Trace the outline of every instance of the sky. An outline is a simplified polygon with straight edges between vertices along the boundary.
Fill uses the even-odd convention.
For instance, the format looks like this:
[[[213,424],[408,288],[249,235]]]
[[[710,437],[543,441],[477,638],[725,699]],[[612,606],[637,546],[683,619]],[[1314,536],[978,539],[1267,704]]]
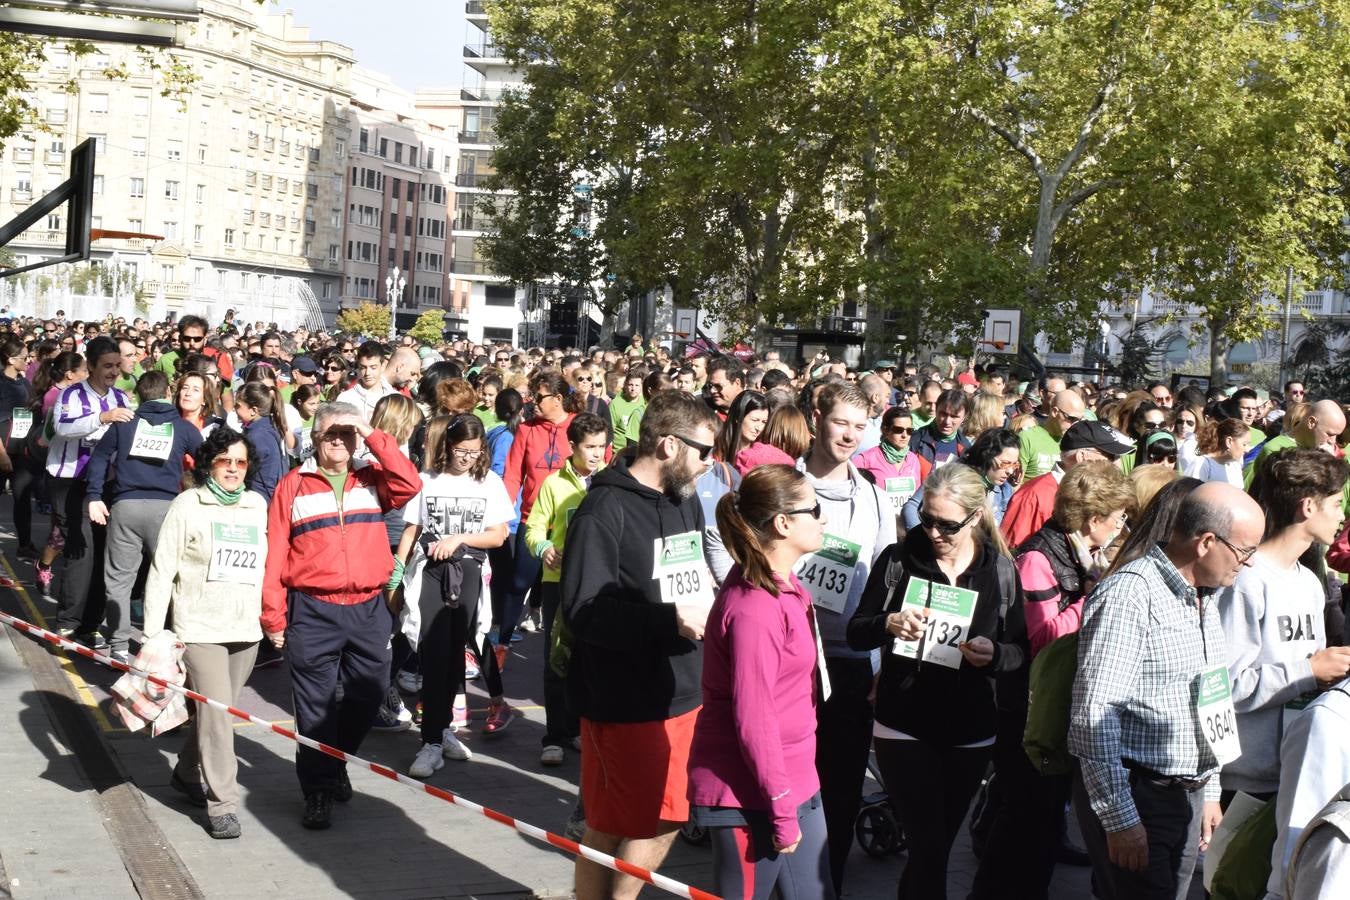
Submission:
[[[291,9],[298,25],[310,26],[311,39],[335,41],[352,48],[359,65],[389,75],[398,86],[410,90],[428,87],[459,86],[463,81],[462,47],[466,26],[463,16],[464,0],[384,0],[373,4],[368,0],[281,0],[267,3],[267,12],[277,14]]]

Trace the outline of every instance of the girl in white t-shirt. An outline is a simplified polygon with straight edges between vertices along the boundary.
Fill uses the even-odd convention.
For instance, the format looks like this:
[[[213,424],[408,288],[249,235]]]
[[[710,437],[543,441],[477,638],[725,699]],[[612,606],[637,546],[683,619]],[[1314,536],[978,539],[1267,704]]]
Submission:
[[[412,570],[407,580],[409,587],[420,584],[416,594],[408,593],[404,602],[417,605],[421,615],[417,649],[421,660],[423,717],[421,727],[423,744],[408,772],[414,777],[428,777],[443,765],[443,757],[466,760],[472,756],[450,728],[451,703],[465,676],[465,650],[473,634],[483,586],[482,572],[487,550],[504,543],[514,511],[501,478],[491,471],[481,420],[469,413],[451,418],[440,439],[428,442],[422,492],[405,507],[405,528],[395,556]],[[490,696],[484,734],[500,733],[516,715],[504,700],[499,669],[490,647],[480,654]],[[440,432],[434,419],[428,435]]]
[[[1204,424],[1198,432],[1197,449],[1200,454],[1185,471],[1185,476],[1198,478],[1202,481],[1220,481],[1244,489],[1243,460],[1250,446],[1249,428],[1239,418]]]

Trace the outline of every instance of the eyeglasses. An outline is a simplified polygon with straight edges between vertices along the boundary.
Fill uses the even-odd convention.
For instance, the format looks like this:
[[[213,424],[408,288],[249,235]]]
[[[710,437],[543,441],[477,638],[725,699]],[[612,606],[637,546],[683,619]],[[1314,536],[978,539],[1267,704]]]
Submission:
[[[238,458],[221,456],[212,460],[212,466],[219,466],[224,468],[239,469],[246,469],[249,461],[247,458]]]
[[[1162,463],[1175,464],[1177,460],[1177,453],[1164,453],[1160,454],[1150,453],[1149,458],[1150,463]]]
[[[555,393],[546,393],[542,394],[537,394],[535,398],[536,405],[543,402],[542,401],[551,397],[558,397],[559,395]]]
[[[681,435],[673,433],[667,436],[674,437],[682,442],[688,447],[697,451],[701,462],[706,462],[715,446],[698,442]]]
[[[1228,538],[1215,534],[1215,538],[1229,548],[1241,566],[1250,566],[1250,560],[1260,547],[1240,548],[1233,544]]]
[[[1173,399],[1170,394],[1165,394],[1161,395],[1152,395],[1155,402],[1160,403],[1164,403],[1169,402]]]
[[[809,515],[816,520],[820,520],[822,513],[822,504],[818,501],[812,508],[802,508],[786,511],[783,515],[791,516],[802,515]]]
[[[894,426],[888,431],[891,435],[911,435],[916,430],[912,427]]]
[[[949,520],[940,519],[921,509],[919,515],[920,526],[927,530],[934,530],[944,536],[951,536],[956,534],[970,522],[980,510],[979,506],[969,513],[965,519],[959,522],[953,522]]]
[[[998,471],[1008,471],[1016,468],[1020,463],[1020,459],[1016,459],[1011,461],[1001,462],[995,460],[991,465],[991,469]]]
[[[320,442],[332,443],[355,439],[357,431],[353,428],[332,428],[319,436]]]
[[[329,365],[325,367],[326,371],[333,372],[341,372],[345,371],[345,367],[337,365]]]
[[[586,377],[581,377],[579,376],[573,379],[577,383],[585,383],[589,384],[592,383],[592,378],[588,376]]]
[[[480,449],[476,450],[472,450],[457,448],[452,448],[452,453],[457,457],[463,459],[475,459],[482,455],[483,451]]]

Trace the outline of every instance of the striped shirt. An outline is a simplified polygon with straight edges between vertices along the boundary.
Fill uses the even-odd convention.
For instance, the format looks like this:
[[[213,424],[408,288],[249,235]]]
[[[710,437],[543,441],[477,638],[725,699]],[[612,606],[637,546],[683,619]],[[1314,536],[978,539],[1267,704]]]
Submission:
[[[68,387],[60,393],[52,410],[53,434],[48,450],[46,470],[52,477],[75,478],[81,475],[94,448],[109,427],[99,419],[102,413],[118,407],[129,408],[131,404],[125,393],[113,387],[105,394],[99,394],[87,380]]]
[[[1153,547],[1145,557],[1128,564],[1102,582],[1087,600],[1081,631],[1069,735],[1069,750],[1081,761],[1083,778],[1093,809],[1107,832],[1119,832],[1140,823],[1123,761],[1129,760],[1163,775],[1194,779],[1212,778],[1204,789],[1205,800],[1219,800],[1218,761],[1204,738],[1196,705],[1200,675],[1208,668],[1226,664],[1227,656],[1218,610],[1213,600],[1202,601],[1159,547]]]

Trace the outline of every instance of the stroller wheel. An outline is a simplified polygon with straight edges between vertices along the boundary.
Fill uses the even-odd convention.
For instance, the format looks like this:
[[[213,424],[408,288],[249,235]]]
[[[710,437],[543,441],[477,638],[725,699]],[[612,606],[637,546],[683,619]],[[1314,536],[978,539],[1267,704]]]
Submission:
[[[709,843],[710,837],[708,829],[689,820],[682,827],[680,833],[681,838],[686,842],[692,845],[699,846]]]
[[[862,849],[871,857],[882,858],[903,850],[905,846],[903,834],[889,807],[885,803],[862,807],[855,821],[855,836]]]

